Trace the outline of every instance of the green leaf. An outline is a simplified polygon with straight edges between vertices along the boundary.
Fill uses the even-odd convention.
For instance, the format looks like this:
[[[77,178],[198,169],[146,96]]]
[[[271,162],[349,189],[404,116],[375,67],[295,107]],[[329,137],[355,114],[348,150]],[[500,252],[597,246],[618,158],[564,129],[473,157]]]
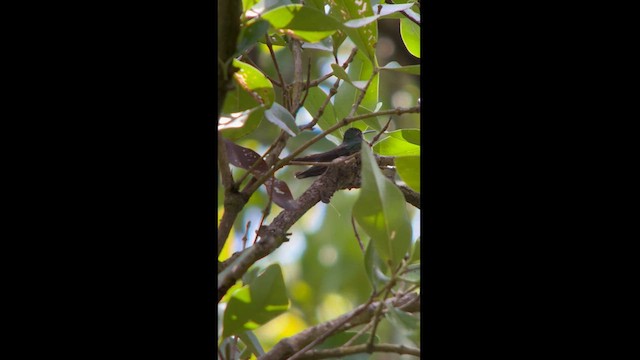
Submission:
[[[400,31],[402,39],[409,53],[418,58],[420,58],[420,26],[416,24],[407,18],[400,19]]]
[[[320,41],[312,43],[306,42],[303,43],[302,46],[303,49],[308,49],[324,51],[331,52],[333,51],[333,47],[332,38],[328,37]]]
[[[420,320],[413,315],[398,309],[392,306],[387,306],[388,311],[385,313],[385,317],[393,324],[398,327],[404,330],[409,334],[413,333],[420,328]]]
[[[221,132],[224,138],[231,140],[236,140],[245,136],[255,130],[263,119],[264,109],[256,99],[239,86],[235,86],[234,90],[228,92],[223,105],[223,114],[228,114],[241,113],[251,109],[251,112],[244,122],[241,127],[235,128],[226,126]],[[223,123],[223,119],[219,123],[219,124]]]
[[[223,322],[223,337],[240,334],[246,330],[252,330],[257,328],[286,311],[289,307],[289,300],[288,300],[280,266],[277,264],[272,264],[253,281],[248,285],[237,290],[231,297],[224,313]]]
[[[283,30],[290,35],[305,41],[312,42],[317,42],[333,34],[336,30],[342,26],[336,19],[326,15],[320,10],[298,4],[293,4],[282,6],[269,11],[263,14],[262,18],[270,22],[273,27],[278,30]]]
[[[390,132],[386,135],[389,135],[374,145],[374,151],[380,155],[391,156],[420,156],[420,146],[419,144],[420,130],[416,129],[403,129]]]
[[[254,281],[257,277],[260,272],[261,274],[262,269],[257,266],[252,266],[242,277],[242,281],[244,284],[248,284]]]
[[[246,91],[253,96],[256,101],[268,108],[271,106],[275,98],[275,93],[271,81],[259,70],[250,65],[234,59],[232,65],[240,70],[234,73],[234,78],[237,84],[241,86]]]
[[[243,127],[252,113],[261,109],[261,107],[255,107],[255,108],[247,110],[240,112],[228,114],[221,114],[218,123],[218,130],[221,130],[235,128],[239,128]]]
[[[382,71],[392,71],[401,72],[414,75],[420,75],[420,65],[416,65],[400,66],[398,62],[394,61],[392,61],[383,67],[379,69]]]
[[[385,121],[389,118],[386,118],[382,116],[377,116],[379,117],[373,117],[361,120],[361,121],[356,122],[356,124],[362,122],[371,128],[376,130],[379,131],[382,129],[382,125],[380,123],[381,121]],[[362,106],[359,106],[357,112],[358,115],[370,114],[370,113],[378,111],[379,109],[377,104],[377,106],[378,110],[371,111],[371,110]],[[383,103],[379,103],[380,106]]]
[[[420,283],[420,266],[421,268],[420,261],[416,263],[412,264],[407,267],[407,271],[405,273],[398,277],[400,279],[407,282],[419,285]]]
[[[257,0],[242,0],[243,6],[243,10],[246,11],[248,10],[259,1]]]
[[[343,25],[347,27],[354,28],[358,28],[364,26],[377,20],[378,18],[409,9],[414,3],[409,3],[407,4],[386,4],[379,6],[374,7],[373,11],[375,15],[352,20],[347,21]]]
[[[270,122],[276,125],[286,132],[292,136],[296,136],[300,132],[299,129],[295,123],[295,120],[288,110],[279,104],[274,102],[270,109],[267,109],[264,113],[266,119]]]
[[[365,54],[367,59],[377,66],[375,55],[375,48],[378,38],[377,25],[374,21],[357,28],[352,28],[342,25],[341,31],[350,38],[359,50]],[[338,19],[343,23],[347,23],[348,21],[370,17],[374,15],[369,1],[363,1],[355,2],[351,0],[333,0],[331,5],[330,15]],[[337,51],[337,49],[344,39],[334,37],[334,51]]]
[[[375,291],[383,287],[392,279],[386,275],[388,272],[388,267],[384,263],[375,249],[372,241],[369,241],[366,248],[365,253],[365,269],[372,286]]]
[[[409,261],[410,264],[417,262],[420,262],[420,241],[421,243],[420,237],[418,237],[413,246],[411,257]]]
[[[261,1],[255,0],[243,0],[243,4],[246,2],[251,4],[247,7],[245,4],[244,8],[246,9],[251,8],[253,14],[250,13],[250,15],[262,14],[272,9],[276,8],[280,6],[287,5],[291,4],[291,0],[259,0]]]
[[[412,230],[404,197],[399,189],[387,178],[381,172],[371,149],[367,146],[362,146],[361,152],[362,166],[361,175],[362,183],[359,197],[354,205],[353,212],[355,218],[360,225],[371,238],[375,249],[382,258],[393,266],[397,266],[411,247]]]
[[[317,87],[313,87],[309,89],[307,97],[305,101],[304,106],[309,113],[313,116],[317,116],[319,110],[326,99],[328,95],[324,91]],[[332,126],[337,122],[335,114],[335,111],[331,102],[329,102],[324,109],[323,113],[319,120],[318,120],[317,124],[322,130],[326,130]]]
[[[324,13],[324,0],[307,0],[306,2],[305,0],[305,5],[312,7],[321,11]]]
[[[333,71],[334,76],[338,77],[338,78],[348,82],[351,83],[351,81],[347,73],[341,66],[334,63],[330,63],[331,67]]]
[[[403,156],[401,157],[395,157],[395,163],[396,169],[400,177],[410,188],[419,193],[420,193],[420,156]]]
[[[260,19],[255,21],[242,28],[241,33],[240,31],[239,41],[236,54],[240,54],[250,47],[258,42],[265,37],[269,28],[269,22]]]

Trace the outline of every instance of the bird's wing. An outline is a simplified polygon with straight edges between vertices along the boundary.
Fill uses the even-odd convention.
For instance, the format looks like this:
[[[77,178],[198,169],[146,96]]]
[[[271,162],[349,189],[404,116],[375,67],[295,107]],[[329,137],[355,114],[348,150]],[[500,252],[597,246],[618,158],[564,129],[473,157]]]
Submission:
[[[323,153],[314,154],[298,158],[293,159],[293,161],[301,161],[324,162],[330,162],[338,157],[348,155],[348,152],[343,148],[340,147],[333,149]]]

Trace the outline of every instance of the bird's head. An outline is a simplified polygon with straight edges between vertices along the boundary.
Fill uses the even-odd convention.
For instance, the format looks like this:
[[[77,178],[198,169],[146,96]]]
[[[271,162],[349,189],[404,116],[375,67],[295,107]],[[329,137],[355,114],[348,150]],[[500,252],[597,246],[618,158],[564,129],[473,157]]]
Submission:
[[[350,142],[361,141],[363,138],[363,133],[357,128],[350,128],[345,132],[343,141],[346,142]]]

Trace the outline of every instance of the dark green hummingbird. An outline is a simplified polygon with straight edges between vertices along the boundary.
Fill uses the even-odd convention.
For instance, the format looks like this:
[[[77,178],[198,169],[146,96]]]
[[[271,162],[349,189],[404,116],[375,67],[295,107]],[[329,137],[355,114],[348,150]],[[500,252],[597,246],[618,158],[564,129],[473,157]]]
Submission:
[[[321,153],[315,154],[293,159],[293,161],[325,162],[330,162],[339,157],[352,155],[360,151],[363,138],[363,133],[358,128],[349,128],[344,135],[343,141],[337,148]],[[295,177],[299,179],[321,175],[327,170],[327,166],[323,165],[315,165],[304,171],[296,173]]]

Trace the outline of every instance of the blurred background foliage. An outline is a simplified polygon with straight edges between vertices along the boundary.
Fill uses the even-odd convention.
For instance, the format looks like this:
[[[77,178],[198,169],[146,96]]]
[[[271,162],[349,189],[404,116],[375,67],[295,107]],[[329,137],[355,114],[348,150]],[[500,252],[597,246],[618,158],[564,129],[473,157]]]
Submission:
[[[338,191],[332,198],[330,204],[319,203],[303,216],[290,230],[291,238],[273,253],[255,264],[254,268],[263,269],[275,261],[281,265],[291,306],[288,311],[255,330],[265,351],[271,349],[280,339],[291,336],[309,327],[336,317],[367,301],[373,290],[365,272],[364,256],[355,237],[350,215],[360,189]],[[384,71],[380,73],[379,98],[383,109],[416,106],[420,97],[420,76],[393,71]],[[242,248],[242,239],[245,234],[247,223],[251,222],[247,236],[247,247],[252,244],[268,197],[264,186],[254,193],[236,222],[218,260],[223,261]],[[377,20],[379,36],[376,51],[378,61],[381,68],[393,60],[402,66],[419,64],[420,60],[407,51],[400,36],[400,18]],[[256,130],[236,140],[236,143],[262,154],[280,134],[280,128],[266,121],[261,121]],[[306,77],[307,61],[311,61],[311,80],[333,71],[330,65],[335,62],[332,52],[303,47],[304,71]],[[419,328],[412,332],[400,331],[383,319],[377,333],[381,341],[420,347]],[[277,178],[287,182],[294,198],[298,198],[316,178],[296,180],[293,173],[307,168],[303,166],[287,166],[276,173]],[[248,55],[260,69],[274,78],[278,76],[266,45],[259,43]],[[293,58],[288,46],[274,46],[275,54],[285,82],[293,81]],[[388,131],[404,128],[420,129],[420,114],[404,114],[394,118]],[[317,130],[304,132],[289,139],[282,158],[317,134]],[[413,241],[420,237],[420,211],[407,203],[407,209],[412,221]],[[415,357],[378,353],[372,355],[364,354],[348,357],[352,359],[411,359]],[[326,151],[336,146],[336,140],[322,139],[303,154]],[[338,58],[341,64],[348,56],[354,45],[348,38],[339,49]],[[297,114],[296,123],[303,124],[312,119],[303,107]],[[283,210],[274,204],[264,223],[268,224]],[[224,198],[222,186],[218,186],[218,208],[219,220],[224,210],[222,202]],[[333,76],[319,85],[325,94],[336,80]],[[225,303],[224,298],[219,305],[220,330]],[[358,232],[365,246],[369,238],[357,225]],[[275,86],[276,102],[282,102],[281,88]],[[244,173],[244,170],[232,167],[234,178]],[[243,284],[238,283],[228,292],[227,296]],[[371,139],[374,134],[369,134],[366,139]]]

